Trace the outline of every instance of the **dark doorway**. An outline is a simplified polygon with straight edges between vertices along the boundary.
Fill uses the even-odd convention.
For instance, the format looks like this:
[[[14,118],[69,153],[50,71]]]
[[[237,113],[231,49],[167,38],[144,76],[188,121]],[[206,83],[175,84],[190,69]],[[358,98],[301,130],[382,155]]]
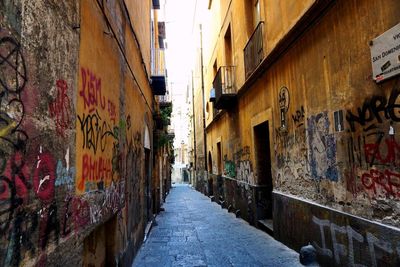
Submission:
[[[208,172],[211,173],[212,173],[212,158],[211,153],[209,150],[208,157],[208,163],[207,161],[208,165]]]
[[[273,214],[273,204],[272,193],[273,189],[271,167],[270,135],[269,130],[269,125],[268,120],[254,127],[254,143],[255,149],[256,167],[256,171],[258,175],[258,178],[255,197],[256,199],[256,211],[258,223],[268,228],[268,230],[273,231],[273,226],[272,222]]]
[[[150,221],[152,218],[152,208],[151,189],[151,175],[150,156],[151,150],[146,148],[145,149],[145,183],[146,187],[145,191],[146,197],[146,213],[147,221]]]
[[[218,171],[217,169],[217,174],[220,175],[222,174],[222,155],[221,142],[218,142],[217,145],[217,165]]]
[[[208,172],[207,195],[209,196],[213,196],[213,188],[212,167],[212,160],[211,151],[209,151],[208,156]]]
[[[82,266],[88,267],[93,266],[109,266],[111,267],[116,266],[117,248],[117,243],[116,239],[118,219],[116,214],[109,220],[92,231],[83,241],[83,259]]]
[[[220,203],[224,203],[224,198],[223,181],[222,177],[223,171],[223,166],[222,151],[222,147],[221,142],[218,142],[217,145],[217,169],[218,167],[217,174],[217,184],[216,182],[218,197]]]

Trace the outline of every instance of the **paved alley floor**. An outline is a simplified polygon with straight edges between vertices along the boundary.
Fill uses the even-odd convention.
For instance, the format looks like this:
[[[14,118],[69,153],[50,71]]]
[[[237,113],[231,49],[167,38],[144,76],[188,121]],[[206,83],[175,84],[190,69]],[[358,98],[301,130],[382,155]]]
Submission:
[[[159,214],[147,240],[142,246],[133,264],[134,267],[179,266],[207,266],[211,267],[240,266],[246,267],[255,266],[302,266],[299,262],[299,257],[296,252],[288,248],[265,233],[249,225],[246,221],[236,218],[234,214],[230,213],[191,187],[184,185],[174,185],[164,204],[165,211]]]

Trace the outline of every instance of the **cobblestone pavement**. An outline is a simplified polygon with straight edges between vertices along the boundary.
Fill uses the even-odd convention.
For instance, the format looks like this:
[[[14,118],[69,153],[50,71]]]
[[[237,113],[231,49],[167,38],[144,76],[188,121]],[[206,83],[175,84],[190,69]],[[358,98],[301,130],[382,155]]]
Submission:
[[[189,186],[181,185],[174,185],[164,205],[165,210],[156,217],[156,224],[151,231],[148,239],[142,246],[132,266],[136,267],[159,266],[207,266],[211,267],[240,266],[246,267],[257,266],[300,266],[298,253],[288,248],[265,233],[249,225],[246,221],[237,218],[232,214]]]

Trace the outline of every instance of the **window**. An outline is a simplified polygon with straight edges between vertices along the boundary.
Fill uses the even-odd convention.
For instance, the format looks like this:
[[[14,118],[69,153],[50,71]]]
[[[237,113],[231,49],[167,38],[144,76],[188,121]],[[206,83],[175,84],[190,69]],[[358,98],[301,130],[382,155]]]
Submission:
[[[249,36],[252,34],[255,28],[261,20],[261,0],[245,0],[245,8],[246,26],[246,30]]]
[[[225,60],[226,66],[231,66],[232,64],[232,45],[231,30],[231,26],[229,25],[227,29],[224,37],[225,55]]]

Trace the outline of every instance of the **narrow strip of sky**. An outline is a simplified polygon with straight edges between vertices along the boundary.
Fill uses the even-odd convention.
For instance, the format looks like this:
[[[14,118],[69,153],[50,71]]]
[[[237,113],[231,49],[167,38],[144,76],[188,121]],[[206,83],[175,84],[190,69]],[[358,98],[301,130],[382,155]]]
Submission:
[[[166,0],[165,11],[165,17],[167,41],[167,58],[168,82],[172,84],[173,90],[177,90],[179,89],[174,87],[185,87],[180,90],[186,90],[186,84],[190,81],[191,69],[193,65],[194,56],[193,53],[193,43],[192,39],[193,19],[196,2],[196,0]]]

